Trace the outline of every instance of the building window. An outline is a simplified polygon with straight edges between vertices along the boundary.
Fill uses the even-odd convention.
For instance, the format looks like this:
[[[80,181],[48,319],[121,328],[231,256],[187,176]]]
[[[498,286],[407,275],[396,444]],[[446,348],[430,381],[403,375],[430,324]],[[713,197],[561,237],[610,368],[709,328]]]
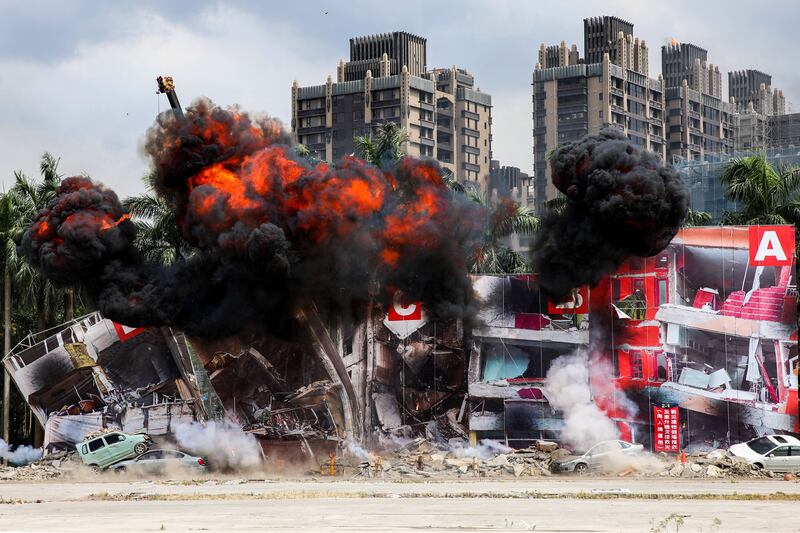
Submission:
[[[657,287],[658,289],[658,298],[659,306],[666,304],[668,300],[668,287],[666,279],[658,279]]]
[[[641,351],[634,351],[631,353],[632,357],[632,379],[643,379],[643,359]]]

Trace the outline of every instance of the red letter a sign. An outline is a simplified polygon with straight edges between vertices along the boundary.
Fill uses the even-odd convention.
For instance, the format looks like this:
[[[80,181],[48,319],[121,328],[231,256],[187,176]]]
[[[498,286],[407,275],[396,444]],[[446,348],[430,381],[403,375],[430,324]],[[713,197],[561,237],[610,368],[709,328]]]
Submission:
[[[752,266],[791,266],[795,252],[795,241],[794,226],[749,226],[749,261]]]

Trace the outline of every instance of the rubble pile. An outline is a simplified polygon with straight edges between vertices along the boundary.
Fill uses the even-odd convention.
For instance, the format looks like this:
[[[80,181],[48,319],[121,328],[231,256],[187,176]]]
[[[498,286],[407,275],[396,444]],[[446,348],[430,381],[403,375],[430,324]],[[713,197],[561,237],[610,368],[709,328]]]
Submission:
[[[422,438],[417,438],[390,453],[379,456],[371,456],[354,468],[359,476],[382,477],[386,479],[451,477],[470,478],[517,477],[537,477],[558,475],[551,468],[553,464],[571,453],[552,442],[538,441],[528,448],[513,450],[498,444],[492,448],[483,444],[476,448],[457,445],[447,447],[437,446]],[[695,452],[688,455],[684,464],[674,456],[663,454],[647,454],[627,457],[594,471],[593,475],[628,477],[735,478],[783,478],[778,474],[760,469],[724,450],[715,450],[709,453]]]
[[[0,466],[0,481],[43,481],[61,478],[85,467],[75,452],[58,452],[53,453],[42,459],[24,466]]]
[[[445,449],[436,446],[422,438],[417,438],[384,457],[369,461],[369,467],[362,465],[362,471],[369,470],[376,475],[391,479],[404,477],[423,478],[446,476],[460,477],[551,476],[550,462],[561,453],[568,453],[553,443],[540,442],[529,448],[521,450],[511,450],[504,447],[490,448],[483,446],[476,448],[466,447],[461,445],[451,446]]]
[[[718,449],[709,453],[695,452],[687,454],[685,465],[679,462],[670,464],[669,468],[660,472],[660,476],[680,477],[737,478],[748,477],[752,478],[756,477],[775,478],[780,477],[771,471],[759,469],[742,458],[734,456],[725,450]]]

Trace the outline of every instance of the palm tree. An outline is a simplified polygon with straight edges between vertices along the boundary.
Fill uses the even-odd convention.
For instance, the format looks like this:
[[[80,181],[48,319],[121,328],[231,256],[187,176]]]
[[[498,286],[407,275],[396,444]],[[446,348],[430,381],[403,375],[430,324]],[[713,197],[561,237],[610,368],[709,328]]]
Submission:
[[[40,167],[42,178],[41,182],[35,182],[20,171],[15,172],[15,183],[12,189],[15,216],[18,222],[13,238],[17,243],[24,230],[33,223],[38,213],[54,199],[56,190],[62,178],[57,171],[59,161],[50,154],[46,153],[42,156]],[[66,304],[65,315],[72,316],[73,297],[65,295],[67,290],[58,288],[45,278],[32,266],[28,262],[17,260],[15,250],[13,256],[9,256],[15,269],[13,283],[21,292],[22,303],[30,305],[36,309],[38,330],[43,331],[55,323],[57,310],[61,300]]]
[[[727,163],[720,178],[721,183],[726,186],[725,197],[740,204],[740,209],[735,212],[725,212],[722,218],[722,224],[741,224],[745,225],[764,224],[800,224],[800,167],[775,167],[767,160],[765,152],[755,155],[735,158]]]
[[[295,151],[296,155],[302,159],[306,160],[309,164],[315,165],[321,161],[316,157],[315,152],[312,152],[305,144],[299,143],[295,145]]]
[[[355,137],[353,141],[356,155],[363,160],[379,168],[388,168],[401,159],[405,154],[403,145],[408,140],[405,133],[395,122],[385,122],[375,127],[374,134]]]
[[[132,216],[138,230],[134,244],[148,261],[161,264],[173,264],[186,259],[193,254],[193,249],[182,236],[177,220],[176,210],[163,199],[154,192],[154,175],[150,174],[143,178],[147,191],[142,194],[125,199],[123,204]]]
[[[508,198],[501,198],[497,200],[488,201],[485,197],[474,191],[467,191],[468,196],[488,213],[487,221],[481,242],[475,250],[471,262],[470,272],[483,274],[522,273],[530,272],[530,266],[521,254],[509,247],[504,241],[514,233],[521,234],[531,234],[539,229],[539,220],[529,208],[520,205]]]

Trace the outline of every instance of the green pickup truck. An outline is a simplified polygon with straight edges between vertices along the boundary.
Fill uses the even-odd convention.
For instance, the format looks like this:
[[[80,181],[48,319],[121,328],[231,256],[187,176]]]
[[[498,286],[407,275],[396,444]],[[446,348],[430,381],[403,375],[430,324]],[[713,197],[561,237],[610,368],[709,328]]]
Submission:
[[[146,452],[152,446],[152,440],[148,434],[128,434],[117,431],[113,431],[99,435],[91,436],[75,446],[79,455],[85,464],[98,472],[118,462],[136,457]]]

